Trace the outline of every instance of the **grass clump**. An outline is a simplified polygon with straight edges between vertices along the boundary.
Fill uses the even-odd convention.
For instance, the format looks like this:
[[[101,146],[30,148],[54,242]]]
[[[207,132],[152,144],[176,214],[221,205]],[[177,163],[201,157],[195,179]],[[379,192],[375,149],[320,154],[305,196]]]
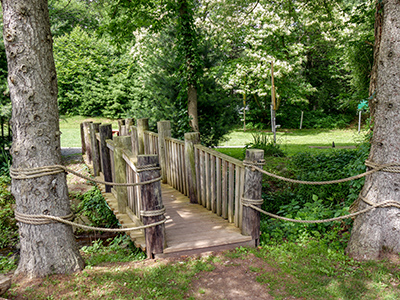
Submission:
[[[123,234],[118,236],[113,239],[107,239],[108,245],[109,246],[105,246],[102,240],[93,241],[91,245],[82,247],[81,250],[82,255],[84,258],[87,266],[95,266],[105,262],[124,262],[142,260],[146,258],[146,255],[140,249],[136,248],[130,238],[127,235]]]

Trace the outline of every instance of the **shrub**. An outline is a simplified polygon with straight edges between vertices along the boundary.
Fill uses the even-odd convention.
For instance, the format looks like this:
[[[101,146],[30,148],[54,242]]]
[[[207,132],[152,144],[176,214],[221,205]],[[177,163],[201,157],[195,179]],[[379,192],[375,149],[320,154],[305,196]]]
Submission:
[[[14,216],[14,212],[15,200],[10,191],[9,190],[9,185],[11,180],[8,176],[0,176],[0,248],[11,247],[17,243],[18,239],[18,228]]]
[[[118,227],[118,220],[108,206],[103,196],[98,188],[94,187],[83,195],[77,196],[81,201],[78,205],[75,213],[77,217],[84,216],[89,220],[89,225],[97,227]]]
[[[264,150],[264,156],[284,157],[285,155],[284,151],[280,148],[279,144],[275,143],[274,144],[273,137],[264,132],[255,132],[257,133],[252,133],[253,142],[251,143],[246,144],[245,148],[244,149],[244,154],[247,148],[248,149],[259,149]]]

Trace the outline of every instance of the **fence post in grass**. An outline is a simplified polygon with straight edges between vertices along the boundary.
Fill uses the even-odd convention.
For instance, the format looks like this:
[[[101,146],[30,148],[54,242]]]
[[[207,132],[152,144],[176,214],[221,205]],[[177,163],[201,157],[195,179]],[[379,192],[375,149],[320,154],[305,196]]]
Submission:
[[[253,205],[261,208],[262,200],[262,173],[253,170],[253,166],[257,166],[261,168],[264,163],[264,151],[257,149],[246,149],[246,157],[244,162],[245,166],[245,170],[244,193],[242,199],[243,210],[242,229],[242,234],[244,235],[251,236],[255,242],[255,246],[259,246],[260,232],[260,212],[246,205]]]
[[[93,168],[94,176],[99,176],[101,168],[100,163],[100,157],[99,144],[96,135],[99,131],[99,127],[101,123],[91,123],[90,125],[90,129],[91,135],[90,133],[91,141],[92,157],[93,165],[92,163]]]
[[[194,145],[200,143],[200,132],[193,132],[189,133],[185,133],[184,138],[185,136],[185,154],[186,172],[188,180],[189,191],[189,195],[190,203],[198,203],[198,201],[196,175],[195,156],[195,152]]]
[[[166,148],[165,137],[171,137],[171,125],[170,121],[159,121],[158,123],[157,121],[158,137],[159,155],[159,159],[161,170],[162,183],[167,183],[167,169],[168,167],[166,161]]]
[[[127,183],[126,170],[126,163],[123,157],[124,148],[130,150],[131,144],[131,136],[117,136],[119,137],[114,137],[113,141],[115,142],[114,156],[115,178],[115,183]],[[118,211],[120,213],[126,213],[126,208],[128,199],[127,192],[127,186],[116,186],[117,195]]]
[[[142,199],[141,198],[142,209],[141,214],[144,226],[164,220],[165,218],[163,210],[164,210],[161,193],[161,185],[160,180],[152,183],[140,186]],[[154,254],[159,254],[163,252],[165,240],[165,226],[164,223],[159,225],[145,229],[146,251],[148,258],[154,258]],[[160,177],[160,172],[158,156],[156,155],[138,155],[137,163],[136,165],[139,175],[140,182],[152,180]]]
[[[83,122],[83,137],[85,146],[86,162],[87,164],[91,164],[92,162],[91,140],[90,137],[90,124],[94,122],[90,121],[88,122]]]
[[[104,181],[109,182],[113,181],[112,180],[112,174],[111,161],[110,154],[109,150],[107,146],[106,140],[111,139],[112,139],[112,125],[110,124],[99,125],[100,143],[100,147],[101,167],[104,178]],[[105,186],[105,191],[108,193],[112,192],[111,191],[111,187],[113,186],[107,185]]]
[[[138,154],[145,154],[144,137],[144,131],[150,130],[149,129],[148,120],[148,118],[137,119],[137,123],[138,141]]]

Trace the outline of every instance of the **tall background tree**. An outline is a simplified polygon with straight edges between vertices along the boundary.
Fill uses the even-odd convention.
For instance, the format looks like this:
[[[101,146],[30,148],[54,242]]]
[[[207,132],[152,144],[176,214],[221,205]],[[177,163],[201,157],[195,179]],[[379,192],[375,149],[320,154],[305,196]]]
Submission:
[[[52,34],[51,36],[47,0],[30,0],[26,1],[2,0],[4,30],[3,34],[8,65],[8,83],[12,105],[12,119],[13,141],[11,152],[13,159],[13,169],[28,169],[61,164],[60,137],[57,98],[57,79],[52,50]],[[76,271],[82,268],[84,263],[78,251],[71,227],[60,223],[54,223],[35,225],[19,222],[20,246],[20,260],[16,273],[31,277],[44,276],[55,273],[63,273]],[[12,192],[16,201],[16,212],[28,215],[41,215],[66,216],[71,213],[68,196],[65,172],[52,175],[47,175],[36,178],[20,179],[12,179]]]

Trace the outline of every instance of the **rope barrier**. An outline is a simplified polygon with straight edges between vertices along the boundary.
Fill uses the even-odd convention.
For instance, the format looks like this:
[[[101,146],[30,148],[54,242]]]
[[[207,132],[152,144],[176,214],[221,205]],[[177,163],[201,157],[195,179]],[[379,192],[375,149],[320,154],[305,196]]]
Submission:
[[[109,228],[93,227],[85,225],[72,222],[67,219],[73,218],[72,214],[63,217],[59,217],[47,215],[29,215],[25,214],[15,211],[15,219],[20,222],[27,224],[36,225],[41,225],[51,223],[55,221],[80,228],[90,230],[109,232],[124,232],[144,229],[157,226],[162,224],[166,222],[166,219],[150,224],[136,227],[124,228]]]
[[[243,205],[249,207],[273,218],[296,223],[314,224],[319,223],[323,223],[341,220],[351,218],[356,216],[362,214],[379,207],[385,208],[388,207],[393,207],[400,208],[400,203],[396,201],[390,200],[375,204],[368,202],[365,198],[361,197],[363,201],[372,206],[357,212],[346,215],[333,218],[326,219],[320,220],[301,220],[283,217],[275,214],[270,213],[252,204],[245,204],[242,202]]]
[[[146,211],[141,210],[140,212],[141,216],[147,217],[151,217],[163,215],[164,214],[166,210],[165,207],[163,208],[158,210]]]
[[[10,168],[10,176],[14,179],[18,179],[20,180],[37,178],[43,176],[51,175],[66,172],[70,173],[76,176],[87,180],[95,183],[107,185],[118,186],[124,186],[128,187],[144,185],[150,184],[162,180],[162,177],[160,177],[150,180],[142,182],[132,183],[124,183],[108,182],[91,178],[91,177],[83,175],[71,169],[61,165],[54,165],[52,166],[48,166],[33,168],[26,169],[18,168]],[[150,165],[138,169],[138,172],[142,172],[152,170],[157,170],[161,168]]]
[[[341,183],[361,178],[379,171],[396,173],[400,173],[400,165],[396,164],[390,164],[380,165],[366,161],[366,166],[373,168],[372,170],[365,172],[361,174],[346,178],[336,180],[324,181],[307,181],[291,179],[268,172],[260,168],[253,164],[249,164],[247,163],[243,165],[251,167],[253,171],[258,171],[268,176],[288,182],[301,184],[312,185],[323,185]]]

